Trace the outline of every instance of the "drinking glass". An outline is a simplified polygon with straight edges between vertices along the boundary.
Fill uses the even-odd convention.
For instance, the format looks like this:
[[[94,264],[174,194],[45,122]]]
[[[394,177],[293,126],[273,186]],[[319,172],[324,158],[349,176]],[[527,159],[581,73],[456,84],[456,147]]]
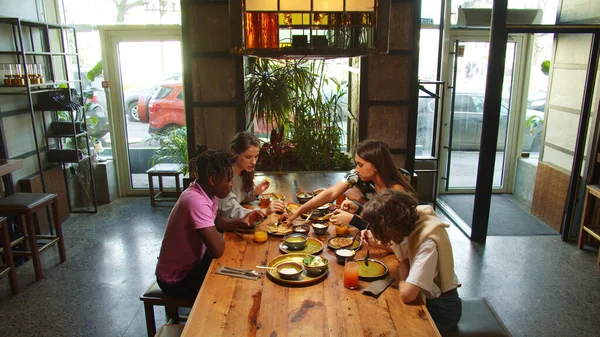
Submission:
[[[266,195],[262,194],[264,195],[260,195],[260,208],[262,209],[267,208],[270,204],[271,200],[270,199],[270,195]]]
[[[255,226],[254,237],[254,241],[258,243],[262,243],[267,241],[268,237],[266,226],[262,225],[257,225]]]
[[[359,283],[358,264],[354,257],[349,257],[345,259],[344,274],[344,285],[346,288],[354,290],[359,288]]]
[[[337,205],[341,205],[345,199],[345,194],[343,193],[339,195],[336,199],[336,203]]]
[[[337,235],[347,235],[349,232],[349,226],[347,225],[344,225],[340,226],[336,226],[335,231]]]

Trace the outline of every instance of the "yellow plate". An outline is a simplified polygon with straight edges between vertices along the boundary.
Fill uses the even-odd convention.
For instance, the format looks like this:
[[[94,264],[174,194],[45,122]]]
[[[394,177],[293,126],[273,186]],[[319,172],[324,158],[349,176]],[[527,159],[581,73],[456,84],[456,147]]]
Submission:
[[[335,244],[336,238],[348,238],[352,239],[354,237],[351,235],[340,235],[332,237],[327,241],[327,246],[331,249],[336,250],[341,248],[341,246]],[[362,240],[359,236],[355,239],[351,247],[346,247],[344,248],[349,249],[357,251],[362,247]]]
[[[384,277],[388,272],[388,268],[382,261],[372,259],[368,259],[370,265],[366,266],[364,263],[364,259],[358,259],[358,269],[359,277],[363,280],[369,281],[378,279]]]
[[[270,280],[274,282],[282,285],[291,286],[306,286],[318,283],[327,278],[328,271],[324,272],[324,273],[317,276],[309,276],[306,270],[306,268],[297,280],[285,280],[281,278],[278,273],[275,269],[268,269],[267,275]],[[267,266],[275,268],[280,264],[286,262],[296,262],[302,265],[303,263],[303,259],[309,254],[303,254],[293,253],[291,254],[287,254],[281,255],[275,258],[268,262]]]
[[[270,199],[273,200],[280,200],[284,201],[285,200],[285,196],[281,194],[275,193],[267,193],[262,195],[266,195],[270,196]]]
[[[302,250],[289,250],[289,249],[286,244],[285,246],[285,241],[282,241],[279,246],[279,248],[282,252],[290,254],[291,253],[296,253],[301,254],[312,255],[317,254],[321,252],[323,248],[323,244],[319,240],[312,238],[308,238],[305,248]]]

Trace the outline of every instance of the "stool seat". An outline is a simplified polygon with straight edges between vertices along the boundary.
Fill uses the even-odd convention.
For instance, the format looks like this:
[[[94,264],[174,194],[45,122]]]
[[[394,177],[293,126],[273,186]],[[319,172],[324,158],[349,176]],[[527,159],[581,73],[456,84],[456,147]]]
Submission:
[[[4,265],[0,265],[0,278],[7,274],[9,275],[9,280],[11,291],[14,295],[19,293],[18,286],[13,255],[10,242],[8,229],[8,225],[5,217],[0,217],[0,229],[1,245],[0,252],[4,260]]]
[[[456,329],[451,331],[440,334],[444,337],[510,337],[511,335],[485,298],[464,298],[462,301],[462,315]]]
[[[51,201],[56,198],[56,194],[42,193],[16,193],[7,197],[0,199],[0,212],[7,209],[14,210],[28,210],[36,208],[42,205]]]
[[[146,320],[147,332],[149,337],[155,336],[156,328],[154,314],[154,305],[164,306],[168,318],[172,319],[177,324],[179,321],[178,307],[187,307],[191,308],[193,306],[195,299],[189,299],[174,297],[164,294],[162,290],[155,281],[140,297],[140,300],[144,302],[144,307]]]
[[[177,201],[181,193],[181,188],[179,178],[184,172],[186,166],[181,164],[157,164],[146,171],[148,176],[151,205],[156,206],[156,201],[168,201],[170,202]],[[163,177],[171,177],[175,179],[176,192],[165,191],[163,183]],[[154,185],[154,177],[157,177],[159,186],[158,188],[158,192],[155,192]]]
[[[182,334],[184,327],[183,325],[175,324],[164,324],[159,330],[155,337],[178,337]]]

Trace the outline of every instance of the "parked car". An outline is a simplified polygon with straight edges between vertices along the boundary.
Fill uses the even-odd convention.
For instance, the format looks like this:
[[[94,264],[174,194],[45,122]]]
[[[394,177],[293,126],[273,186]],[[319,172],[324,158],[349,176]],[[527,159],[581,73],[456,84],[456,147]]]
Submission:
[[[155,92],[159,85],[157,84],[146,86],[139,86],[128,89],[124,91],[124,104],[129,120],[133,121],[148,122],[147,118],[144,120],[139,117],[139,106],[140,97],[144,96],[147,100]],[[164,81],[182,81],[182,72],[177,72],[167,77]],[[142,106],[145,110],[148,106]]]
[[[149,132],[154,133],[161,132],[185,126],[184,100],[182,83],[177,81],[171,81],[160,84],[148,102],[148,108]]]
[[[454,119],[452,135],[452,149],[464,151],[478,151],[480,147],[484,98],[484,94],[474,93],[456,93],[454,107]],[[433,123],[433,112],[435,108],[435,103],[434,99],[424,98],[420,98],[419,103],[419,114],[417,132],[417,145],[421,145],[425,148],[431,148],[432,143],[431,130]],[[539,151],[541,136],[542,126],[538,125],[532,132],[524,124],[522,133],[526,136],[523,141],[523,150],[528,151],[535,152]],[[508,126],[508,104],[503,101],[501,106],[500,117],[500,125],[497,143],[497,150],[502,150],[505,146],[507,126]],[[543,119],[544,115],[543,111],[528,109],[526,112],[526,120],[533,116],[538,116]],[[445,113],[450,114],[450,110]]]

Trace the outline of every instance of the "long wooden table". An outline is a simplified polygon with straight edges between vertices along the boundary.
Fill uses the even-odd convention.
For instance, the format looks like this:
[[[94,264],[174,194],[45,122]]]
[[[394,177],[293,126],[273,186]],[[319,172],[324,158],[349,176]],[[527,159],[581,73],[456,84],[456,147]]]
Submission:
[[[360,290],[350,290],[343,287],[343,267],[336,264],[335,253],[326,247],[326,240],[335,233],[334,226],[329,226],[329,235],[317,237],[311,230],[310,236],[317,238],[325,244],[321,255],[330,261],[329,274],[323,282],[311,286],[295,288],[278,285],[264,275],[256,281],[214,274],[222,266],[257,270],[254,266],[265,265],[272,259],[282,254],[279,250],[280,237],[270,236],[266,243],[253,242],[253,234],[224,233],[225,251],[222,257],[213,261],[193,307],[182,336],[376,336],[440,336],[425,306],[421,302],[408,305],[402,303],[396,282],[376,298],[364,295]],[[278,176],[269,176],[273,183],[269,191],[285,194],[289,202],[297,189],[307,191],[320,187],[326,187],[340,179],[344,173],[300,173]],[[390,269],[390,274],[397,279],[398,262],[395,256],[371,250],[371,257],[382,260]],[[364,256],[364,248],[357,252],[357,257]],[[360,281],[361,288],[367,287],[368,282]],[[352,228],[352,235],[357,230]]]

